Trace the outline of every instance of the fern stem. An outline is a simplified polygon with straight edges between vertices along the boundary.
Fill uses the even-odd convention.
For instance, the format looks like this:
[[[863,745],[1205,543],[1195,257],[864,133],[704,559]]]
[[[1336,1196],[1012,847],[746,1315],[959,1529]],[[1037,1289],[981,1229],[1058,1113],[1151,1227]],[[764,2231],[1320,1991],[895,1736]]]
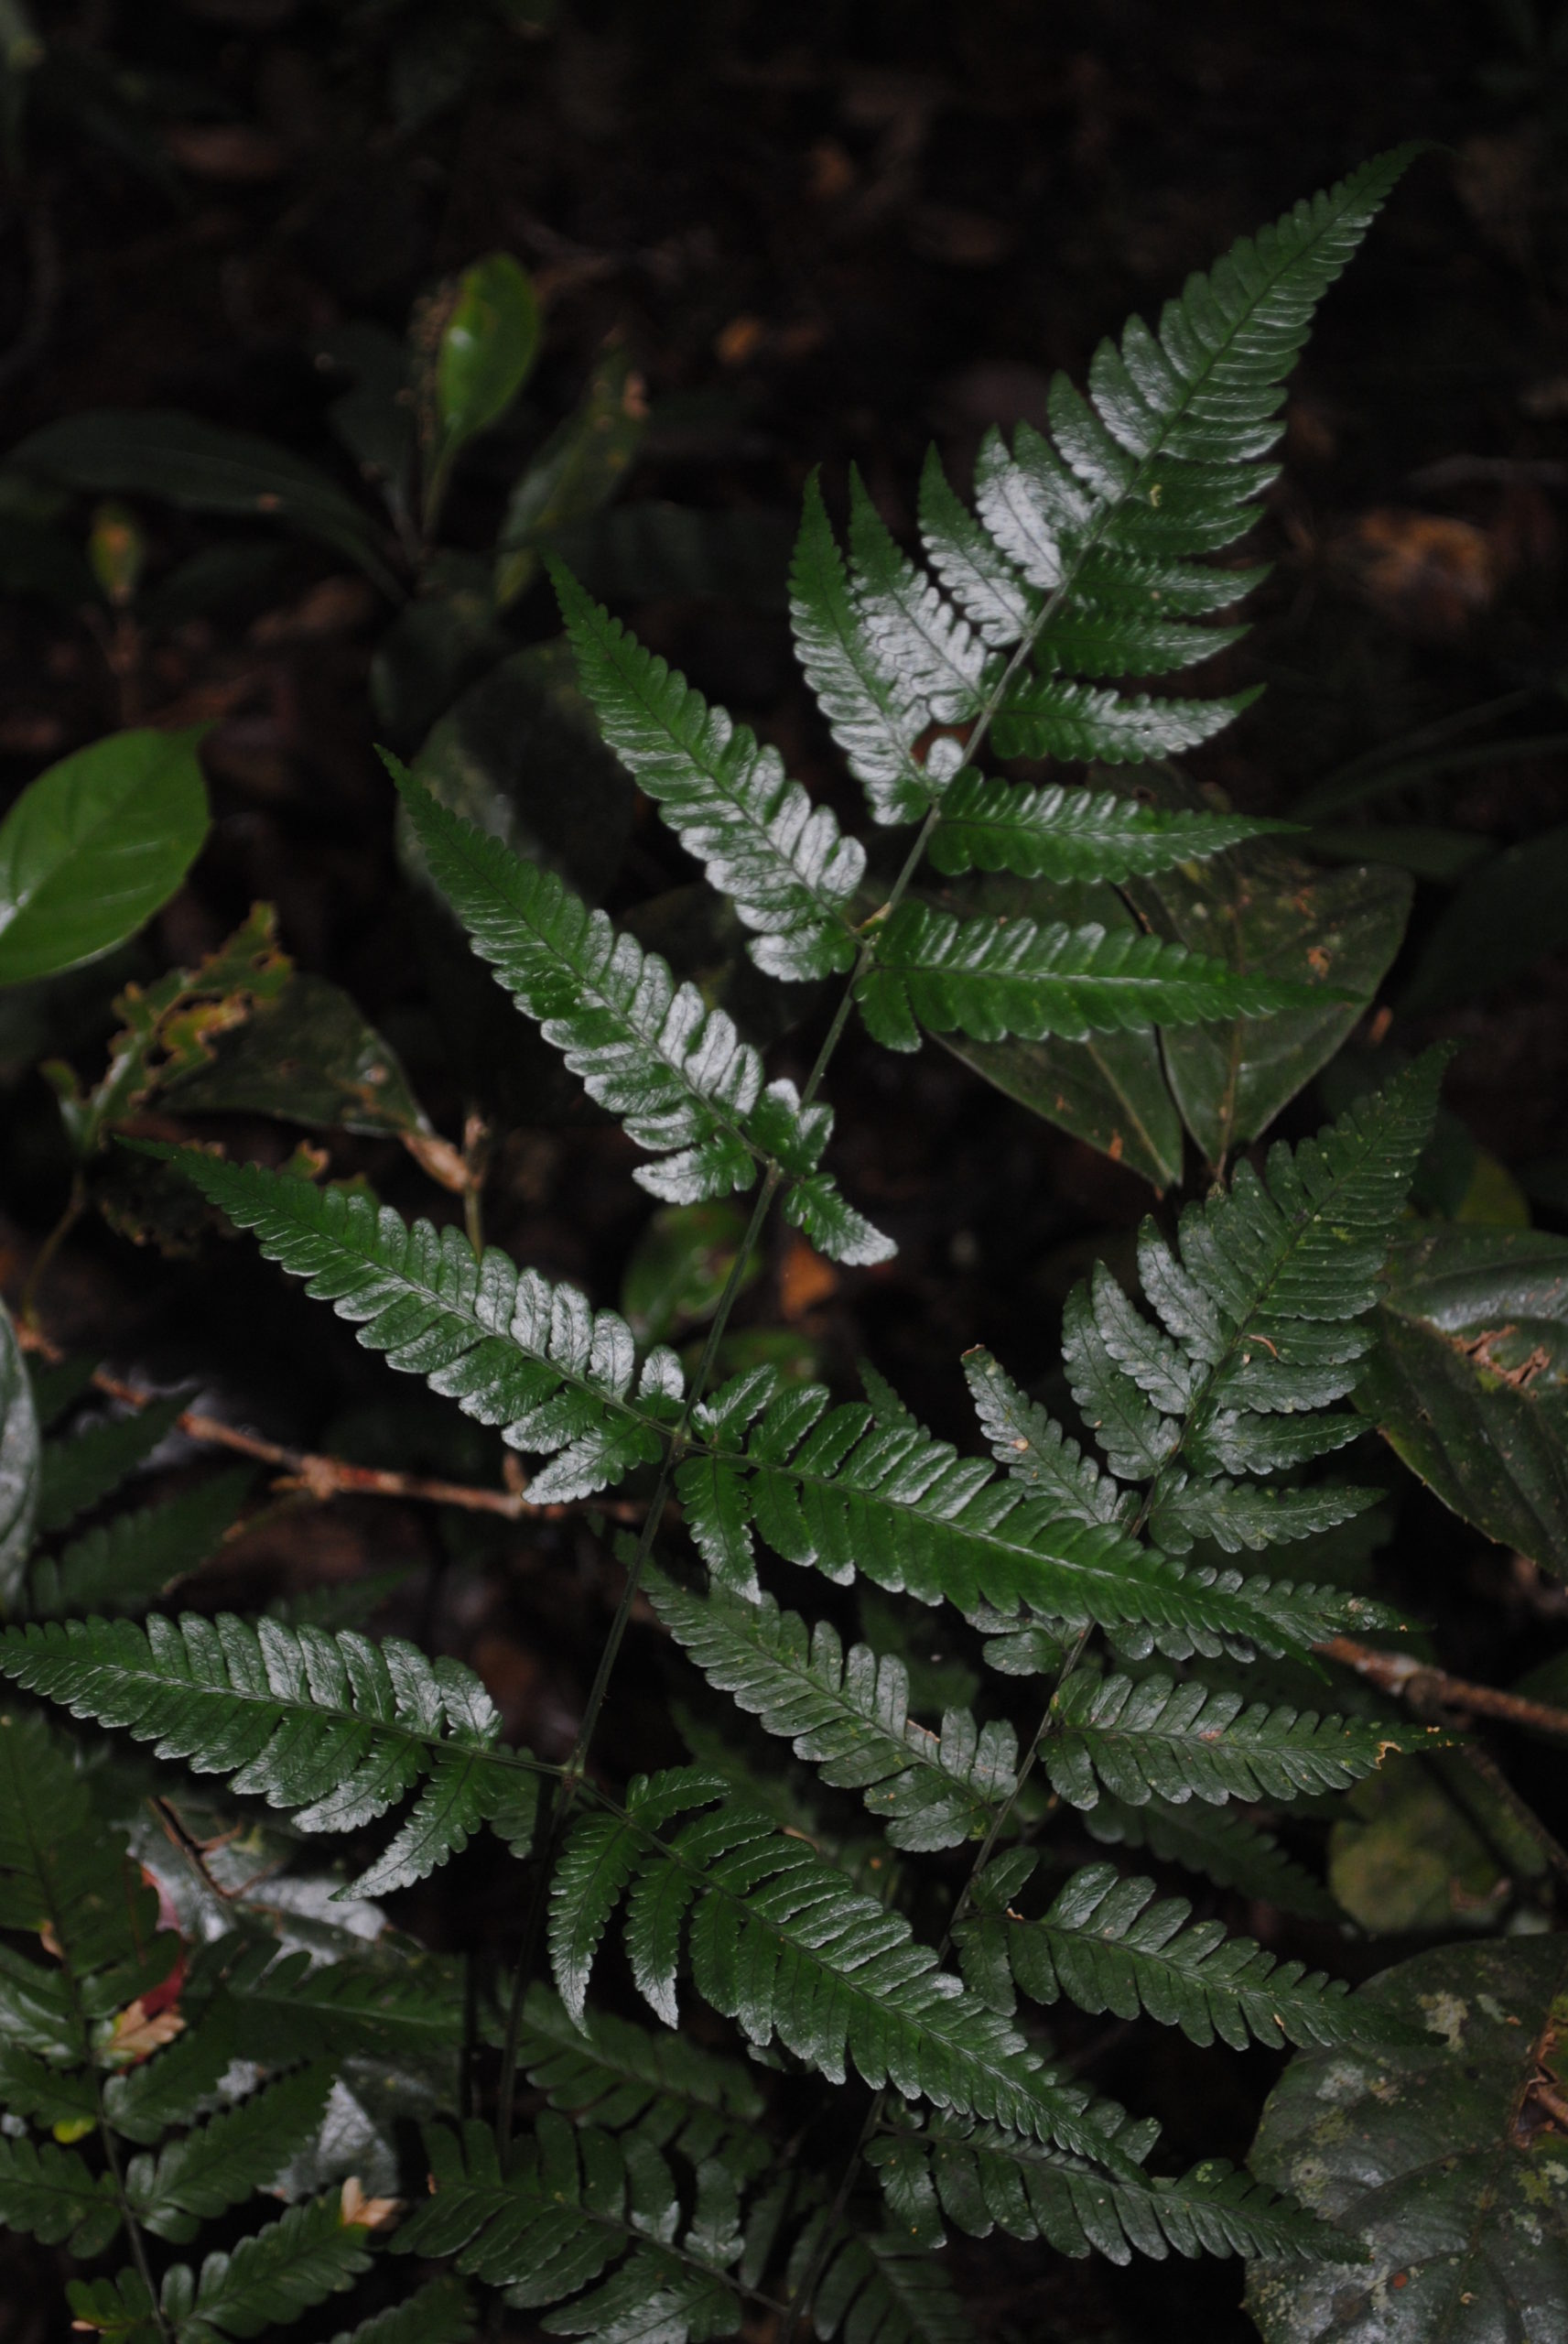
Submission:
[[[129,2203],[119,2152],[104,2111],[102,2078],[95,2076],[94,2084],[98,2108],[98,2129],[132,2258],[139,2276],[153,2305],[152,2318],[159,2336],[172,2342],[173,2333],[159,2302],[158,2291],[146,2251],[146,2241]]]
[[[555,1856],[584,1778],[589,1752],[618,1655],[632,1617],[643,1571],[651,1553],[693,1414],[703,1394],[749,1263],[784,1175],[778,1166],[770,1166],[762,1179],[745,1234],[736,1253],[678,1417],[672,1427],[613,1622],[604,1644],[573,1747],[550,1804],[520,1952],[514,1972],[503,2051],[495,2130],[498,2153],[505,2165],[513,2136],[518,2055],[524,2005],[543,1936]]]
[[[998,1807],[953,1908],[937,1950],[937,1964],[945,1964],[979,1883],[1054,1726],[1061,1688],[1078,1666],[1092,1632],[1092,1623],[1085,1625],[1065,1657],[1032,1740],[1017,1771],[1012,1787]],[[890,2089],[885,2084],[874,2094],[854,2147],[843,2171],[815,2252],[791,2302],[783,2332],[786,2343],[797,2326],[809,2317],[815,2295],[829,2260],[833,2236],[845,2213],[866,2152],[881,2125]]]

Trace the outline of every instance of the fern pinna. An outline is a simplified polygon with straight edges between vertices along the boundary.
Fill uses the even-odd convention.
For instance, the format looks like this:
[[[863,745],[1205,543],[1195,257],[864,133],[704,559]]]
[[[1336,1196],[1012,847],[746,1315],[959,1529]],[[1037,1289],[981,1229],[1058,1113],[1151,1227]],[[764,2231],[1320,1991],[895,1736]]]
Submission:
[[[1146,765],[1209,738],[1246,704],[1125,689],[1208,657],[1239,631],[1208,625],[1260,573],[1209,561],[1248,530],[1308,321],[1406,164],[1398,152],[1297,208],[1094,357],[1088,395],[1054,384],[1050,430],[987,440],[968,505],[932,456],[919,489],[923,563],[896,543],[857,480],[843,547],[812,483],[792,576],[801,665],[876,828],[910,833],[889,870],[747,730],[711,706],[557,570],[566,631],[606,740],[744,925],[757,967],[776,982],[846,981],[815,1068],[797,1086],[654,952],[392,766],[427,867],[500,982],[643,1155],[640,1185],[672,1203],[754,1191],[752,1224],[695,1373],[577,1290],[346,1188],[167,1149],[190,1183],[387,1360],[535,1459],[536,1500],[581,1500],[626,1484],[643,1508],[621,1606],[573,1752],[561,1766],[512,1747],[470,1671],[348,1625],[143,1611],[219,1538],[237,1492],[214,1488],[37,1557],[0,1658],[16,1691],[150,1747],[151,1783],[183,1764],[290,1833],[351,1843],[336,1902],[392,1895],[488,1829],[533,1869],[508,1984],[362,1938],[291,1943],[270,1924],[160,1905],[124,1817],[94,1812],[103,1778],[25,1705],[0,1726],[0,2074],[12,2128],[0,2145],[0,2215],[120,2270],[72,2283],[79,2328],[181,2344],[269,2332],[365,2280],[362,2344],[466,2336],[491,2293],[560,2331],[685,2344],[763,2314],[886,2344],[967,2332],[939,2249],[948,2229],[1044,2240],[1065,2254],[1314,2254],[1315,2219],[1219,2163],[1159,2172],[1154,2131],[1055,2060],[1036,2013],[1060,2002],[1183,2029],[1195,2042],[1343,2044],[1378,2023],[1332,1979],[1206,1919],[1118,1861],[1073,1861],[1078,1829],[1292,1911],[1332,1912],[1322,1883],[1265,1825],[1292,1801],[1345,1787],[1431,1731],[1300,1702],[1300,1665],[1337,1633],[1399,1623],[1312,1568],[1326,1537],[1371,1502],[1322,1463],[1350,1439],[1377,1275],[1437,1107],[1434,1058],[1138,1240],[1139,1300],[1101,1266],[1067,1301],[1062,1351],[1076,1423],[1058,1423],[983,1349],[965,1362],[985,1457],[934,1438],[872,1371],[860,1401],[758,1367],[710,1383],[742,1264],[772,1203],[824,1253],[868,1265],[892,1247],[836,1180],[824,1079],[849,1015],[893,1051],[952,1031],[983,1043],[1268,1016],[1321,997],[1121,926],[968,913],[946,884],[972,872],[1110,886],[1225,852],[1278,824],[983,770],[982,757]],[[781,1825],[738,1742],[616,1789],[588,1770],[594,1730],[637,1593],[696,1675],[817,1774],[828,1819],[810,1835]],[[989,1667],[984,1697],[918,1720],[908,1655],[810,1617],[812,1572],[954,1613]],[[51,1451],[38,1519],[51,1535],[128,1468],[89,1433]],[[362,2053],[392,2075],[386,2121],[344,2122],[345,2061]],[[612,1934],[651,2019],[637,2024],[589,2000]],[[799,2108],[810,2077],[851,2095],[853,2158]],[[392,2116],[422,2121],[427,2152],[401,2223]],[[477,2031],[499,2056],[481,2117],[455,2054]],[[694,1998],[730,2027],[728,2051],[675,2032]],[[238,2233],[232,2212],[270,2190],[286,2208]],[[197,2264],[178,2252],[221,2217],[228,2242]],[[1295,1546],[1299,1578],[1255,1559]],[[1065,1815],[1064,1859],[1035,1843]],[[762,1581],[790,1563],[787,1608]]]

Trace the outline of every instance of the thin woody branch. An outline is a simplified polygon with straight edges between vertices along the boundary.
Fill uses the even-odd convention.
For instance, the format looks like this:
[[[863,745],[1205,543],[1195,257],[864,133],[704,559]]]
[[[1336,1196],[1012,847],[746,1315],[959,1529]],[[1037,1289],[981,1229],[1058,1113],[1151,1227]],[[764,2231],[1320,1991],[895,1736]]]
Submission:
[[[617,1522],[636,1525],[643,1514],[636,1501],[602,1498],[539,1504],[528,1501],[525,1487],[493,1489],[391,1470],[365,1467],[345,1460],[276,1443],[198,1410],[186,1410],[177,1418],[178,1428],[196,1441],[221,1448],[273,1469],[275,1491],[299,1491],[320,1503],[345,1496],[373,1497],[449,1505],[513,1521],[547,1521],[568,1517],[590,1506]],[[91,1378],[92,1388],[129,1407],[141,1409],[161,1395],[100,1369]],[[17,1329],[23,1346],[57,1363],[61,1351],[35,1327],[23,1322]]]
[[[1525,1730],[1568,1740],[1568,1710],[1465,1680],[1411,1656],[1382,1652],[1340,1636],[1314,1646],[1319,1655],[1348,1667],[1387,1693],[1404,1699],[1419,1710],[1430,1708],[1494,1718]]]

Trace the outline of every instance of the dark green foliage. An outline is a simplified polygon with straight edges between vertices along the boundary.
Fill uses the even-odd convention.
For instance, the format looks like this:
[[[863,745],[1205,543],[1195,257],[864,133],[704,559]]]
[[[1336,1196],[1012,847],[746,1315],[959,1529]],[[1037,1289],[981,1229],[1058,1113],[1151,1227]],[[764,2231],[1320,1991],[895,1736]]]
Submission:
[[[1042,1091],[1093,1036],[1104,1084],[1157,1091],[1170,1122],[1142,1160],[1168,1186],[1182,1173],[1169,1030],[1355,1015],[1368,997],[1190,949],[1150,888],[1278,830],[1161,776],[1157,792],[987,773],[991,755],[1143,765],[1212,737],[1251,696],[1158,697],[1141,686],[1199,663],[1241,631],[1214,624],[1260,573],[1210,564],[1250,526],[1307,323],[1409,158],[1401,150],[1292,212],[1093,358],[1087,395],[1054,384],[1049,429],[984,442],[969,508],[930,458],[913,556],[852,475],[844,545],[812,480],[791,574],[795,637],[811,689],[877,826],[919,829],[875,858],[752,731],[707,701],[552,560],[557,592],[622,816],[639,787],[745,931],[763,1031],[765,979],[842,982],[809,1077],[775,1080],[723,1002],[594,906],[613,860],[573,887],[390,764],[420,865],[503,988],[641,1152],[640,1187],[725,1227],[726,1259],[683,1313],[619,1313],[484,1246],[472,1164],[445,1169],[472,1232],[401,1219],[365,1188],[229,1161],[219,1147],[151,1148],[377,1354],[543,1465],[526,1495],[601,1538],[600,1492],[643,1528],[618,1548],[629,1580],[574,1745],[547,1765],[503,1742],[496,1703],[457,1661],[303,1616],[129,1618],[213,1551],[243,1496],[232,1476],[106,1520],[28,1567],[38,1428],[12,1343],[0,1577],[31,1613],[0,1631],[0,1670],[19,1689],[227,1786],[240,1835],[188,1825],[165,1776],[113,1745],[97,1776],[23,1709],[0,1721],[0,2218],[87,2258],[123,2238],[131,2265],[71,2287],[78,2322],[127,2344],[232,2344],[311,2315],[369,2268],[371,2227],[426,2266],[336,2344],[454,2344],[514,2312],[552,2332],[661,2344],[813,2327],[849,2344],[959,2344],[968,2328],[942,2247],[946,2225],[1087,2254],[1321,2256],[1314,2215],[1223,2164],[1152,2173],[1158,2131],[1057,2063],[1030,2004],[1177,2026],[1195,2046],[1410,2047],[1376,2003],[1109,1861],[1082,1865],[1081,1831],[1317,1919],[1334,1908],[1308,1869],[1235,1804],[1313,1802],[1447,1734],[1274,1697],[1259,1656],[1314,1669],[1331,1640],[1403,1624],[1368,1594],[1253,1568],[1252,1557],[1321,1541],[1376,1502],[1320,1468],[1355,1437],[1382,1269],[1435,1113],[1442,1056],[1418,1060],[1314,1139],[1272,1150],[1138,1239],[1139,1299],[1101,1264],[1066,1299],[1060,1348],[1075,1416],[1059,1423],[979,1344],[965,1360],[983,1455],[934,1437],[872,1366],[845,1402],[752,1327],[708,1388],[773,1201],[814,1248],[863,1269],[893,1251],[824,1168],[834,1113],[820,1091],[853,1004],[873,1042],[903,1052],[941,1033],[1021,1096],[992,1054],[1021,1041]],[[533,1872],[495,1907],[522,1954],[509,1988],[479,1948],[421,1955],[365,1905],[425,1880],[486,1825]],[[615,1783],[593,1741],[622,1635],[645,1597],[664,1631],[674,1714],[705,1763]],[[179,1413],[173,1400],[45,1449],[38,1522],[50,1535],[110,1497]],[[460,440],[501,412],[533,353],[519,309],[511,350],[440,346],[463,379],[426,432],[427,520]],[[864,1643],[784,1607],[762,1584],[769,1556],[878,1596]],[[169,1935],[118,1817],[135,1783],[188,1866],[159,1880],[182,1932]],[[304,1834],[352,1842],[359,1870],[261,1887]],[[518,597],[539,554],[535,481],[503,537],[503,600]],[[651,2024],[589,2007],[611,1926]],[[708,1326],[698,1368],[632,1327]],[[764,1734],[816,1776],[769,1778],[752,1753]],[[734,1749],[699,1707],[711,1694],[754,1721]],[[395,416],[392,509],[412,492],[411,440]],[[1071,1866],[1032,1880],[1054,1829]],[[401,1809],[379,1856],[358,1839]],[[750,1237],[728,1196],[759,1193]],[[171,2261],[216,2223],[223,2247]]]
[[[395,1639],[380,1647],[351,1630],[336,1634],[222,1614],[215,1622],[188,1612],[179,1622],[77,1622],[6,1631],[0,1647],[0,1670],[83,1716],[156,1742],[159,1758],[181,1758],[197,1773],[223,1773],[236,1790],[294,1812],[296,1829],[345,1834],[380,1818],[424,1777],[424,1786],[409,1818],[384,1854],[356,1883],[356,1894],[382,1894],[426,1876],[487,1819],[510,1841],[528,1841],[537,1785],[524,1756],[497,1747],[501,1719],[478,1678],[453,1660],[428,1662],[416,1647]]]

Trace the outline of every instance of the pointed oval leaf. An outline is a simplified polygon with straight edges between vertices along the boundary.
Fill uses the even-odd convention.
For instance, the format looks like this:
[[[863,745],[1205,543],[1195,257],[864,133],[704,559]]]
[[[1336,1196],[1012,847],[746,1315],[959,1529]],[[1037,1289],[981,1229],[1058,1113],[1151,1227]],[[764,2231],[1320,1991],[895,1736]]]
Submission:
[[[30,981],[94,960],[134,935],[177,891],[207,837],[208,806],[197,754],[199,732],[134,730],[111,735],[61,760],[29,785],[0,825],[0,985]]]

